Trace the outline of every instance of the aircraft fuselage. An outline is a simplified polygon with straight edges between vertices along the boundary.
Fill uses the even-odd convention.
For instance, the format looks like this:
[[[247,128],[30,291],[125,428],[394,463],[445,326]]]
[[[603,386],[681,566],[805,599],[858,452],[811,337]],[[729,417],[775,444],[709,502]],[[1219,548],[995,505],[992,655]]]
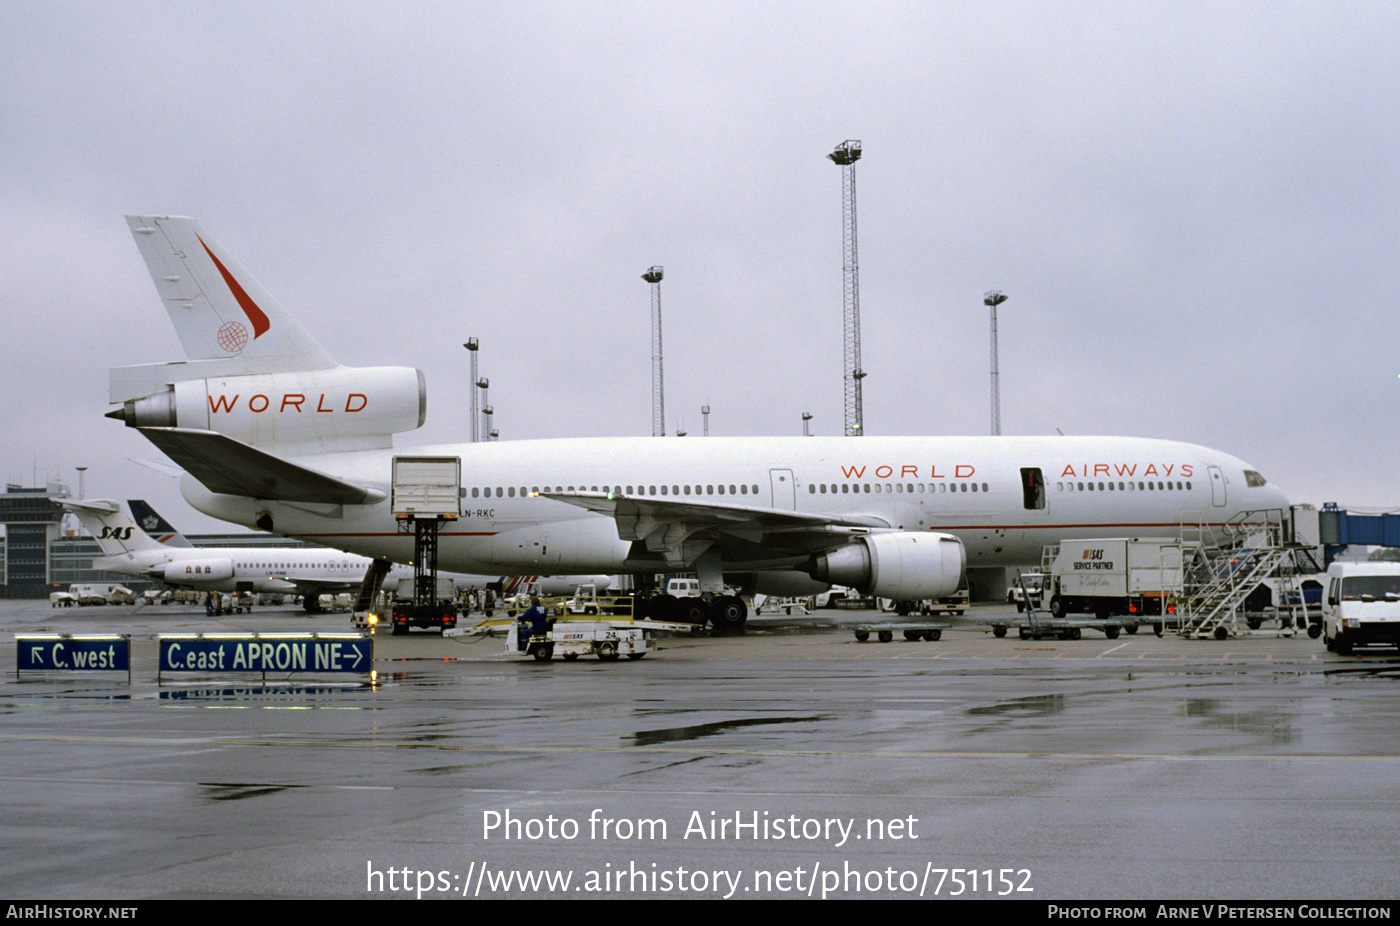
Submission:
[[[669,438],[607,438],[476,443],[412,448],[411,454],[461,457],[463,477],[459,518],[440,533],[439,567],[461,572],[632,572],[648,570],[612,519],[543,494],[599,493],[684,503],[781,510],[841,518],[859,518],[900,531],[948,533],[963,542],[969,567],[1035,564],[1044,545],[1070,538],[1179,535],[1182,525],[1223,525],[1241,512],[1287,508],[1285,495],[1237,458],[1200,446],[1153,438],[1053,437]],[[306,504],[214,494],[187,476],[182,486],[189,503],[211,516],[255,527],[265,515],[278,533],[400,562],[412,557],[413,536],[394,521],[387,501],[371,505]],[[393,450],[367,450],[293,458],[303,465],[388,493]],[[777,563],[724,562],[725,571],[780,567]]]

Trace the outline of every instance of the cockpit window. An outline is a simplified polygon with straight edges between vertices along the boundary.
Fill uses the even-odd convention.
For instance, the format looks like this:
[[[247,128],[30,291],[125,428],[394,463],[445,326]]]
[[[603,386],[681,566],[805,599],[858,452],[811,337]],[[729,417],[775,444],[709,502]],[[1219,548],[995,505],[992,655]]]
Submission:
[[[1265,486],[1267,481],[1259,472],[1251,470],[1244,470],[1244,476],[1247,487],[1261,487]]]

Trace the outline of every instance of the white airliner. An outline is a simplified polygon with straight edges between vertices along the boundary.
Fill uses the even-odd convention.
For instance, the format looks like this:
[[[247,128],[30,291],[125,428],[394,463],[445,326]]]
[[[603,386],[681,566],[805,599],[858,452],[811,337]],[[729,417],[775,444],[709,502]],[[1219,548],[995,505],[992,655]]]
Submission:
[[[440,568],[473,573],[524,572],[697,573],[710,619],[718,626],[740,626],[748,615],[742,598],[724,593],[725,584],[782,595],[806,594],[839,583],[888,599],[920,599],[953,594],[966,568],[1036,563],[1043,545],[1068,538],[1174,535],[1186,524],[1222,526],[1242,512],[1287,509],[1284,494],[1243,461],[1218,451],[1179,442],[1122,437],[863,437],[855,438],[624,438],[472,443],[413,448],[412,455],[459,457],[464,478],[459,517],[440,533]],[[427,409],[422,372],[409,368],[341,366],[190,218],[142,216],[127,219],[189,360],[118,369],[111,372],[110,416],[137,428],[186,471],[181,490],[194,508],[220,519],[397,561],[411,559],[413,538],[397,528],[390,507],[393,435],[420,427]]]
[[[76,514],[86,530],[96,539],[103,555],[93,560],[94,569],[161,581],[170,585],[208,591],[296,594],[304,596],[308,610],[314,610],[317,595],[358,590],[371,563],[367,558],[335,550],[255,547],[195,548],[143,501],[130,501],[131,514],[115,500],[67,500],[60,504]],[[412,567],[396,567],[395,579],[413,575]]]
[[[194,547],[144,500],[128,501],[130,513],[114,500],[66,500],[60,504],[76,514],[86,530],[97,540],[103,555],[93,560],[93,569],[160,581],[173,586],[221,592],[243,591],[301,595],[307,611],[316,611],[318,595],[357,591],[371,565],[371,559],[337,550],[257,547]],[[452,576],[456,586],[485,588],[499,582],[505,595],[521,584],[544,594],[564,594],[584,582],[608,584],[605,576],[522,577]],[[386,588],[415,573],[411,566],[392,566],[382,582]]]

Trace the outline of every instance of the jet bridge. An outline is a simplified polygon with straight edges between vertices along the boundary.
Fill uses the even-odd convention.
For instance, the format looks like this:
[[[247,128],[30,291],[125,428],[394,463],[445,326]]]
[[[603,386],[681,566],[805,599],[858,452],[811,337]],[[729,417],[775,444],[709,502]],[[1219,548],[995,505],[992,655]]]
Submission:
[[[1361,515],[1353,514],[1342,509],[1334,502],[1325,503],[1319,514],[1319,532],[1324,551],[1324,569],[1349,545],[1356,544],[1389,547],[1400,547],[1400,514]]]

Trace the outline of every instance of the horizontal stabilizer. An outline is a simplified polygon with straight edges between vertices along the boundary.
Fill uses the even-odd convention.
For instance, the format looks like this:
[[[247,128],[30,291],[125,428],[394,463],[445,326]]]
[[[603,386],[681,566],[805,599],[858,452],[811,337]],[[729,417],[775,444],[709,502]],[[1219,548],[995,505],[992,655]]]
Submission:
[[[283,459],[217,432],[175,428],[137,428],[141,433],[212,492],[245,497],[314,503],[359,505],[376,503],[388,497],[383,492],[354,484]]]
[[[119,505],[114,500],[98,499],[66,499],[59,504],[64,508],[74,512],[85,511],[101,515],[114,515],[120,511]]]

